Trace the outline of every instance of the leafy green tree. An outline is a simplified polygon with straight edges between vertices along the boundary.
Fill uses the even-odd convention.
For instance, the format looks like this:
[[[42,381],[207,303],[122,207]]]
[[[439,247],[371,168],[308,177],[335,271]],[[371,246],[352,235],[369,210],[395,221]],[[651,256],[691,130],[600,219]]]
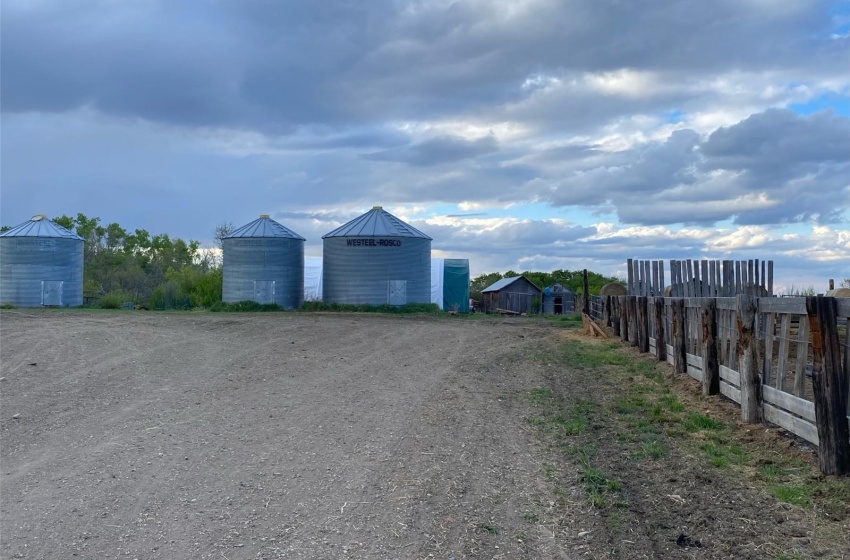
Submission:
[[[472,280],[470,286],[470,298],[477,300],[483,299],[482,292],[483,290],[504,277],[501,273],[489,273],[487,274],[480,275]]]
[[[151,235],[146,229],[136,229],[132,233],[114,222],[103,225],[100,218],[79,213],[74,216],[63,215],[53,220],[59,225],[75,232],[84,239],[84,295],[89,296],[100,296],[108,293],[125,294],[138,302],[148,302],[154,300],[172,305],[191,300],[195,292],[198,305],[209,306],[217,297],[220,301],[220,270],[199,258],[200,243],[196,241],[172,238],[167,234]]]

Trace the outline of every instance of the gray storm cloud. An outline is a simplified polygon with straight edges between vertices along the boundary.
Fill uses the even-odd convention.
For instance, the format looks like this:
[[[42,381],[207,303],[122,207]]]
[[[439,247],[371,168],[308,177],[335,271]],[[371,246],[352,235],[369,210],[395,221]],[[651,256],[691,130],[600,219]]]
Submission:
[[[515,262],[529,252],[522,242],[545,247],[551,254],[573,259],[589,247],[614,259],[652,244],[644,237],[613,243],[592,241],[594,220],[617,220],[615,227],[642,226],[697,227],[818,225],[846,231],[850,204],[850,119],[845,108],[850,97],[850,43],[836,3],[721,0],[709,3],[648,1],[402,2],[105,2],[98,0],[7,0],[0,4],[0,107],[3,117],[0,221],[14,224],[36,212],[90,214],[131,227],[205,240],[218,222],[250,220],[259,212],[279,213],[309,233],[318,233],[376,203],[442,208],[462,204],[507,208],[533,204],[582,222],[557,225],[540,218],[473,236],[461,226],[439,226],[440,249],[473,253],[481,241],[506,244],[505,261]],[[695,251],[703,242],[667,240],[672,251]],[[836,111],[817,100],[838,99]]]

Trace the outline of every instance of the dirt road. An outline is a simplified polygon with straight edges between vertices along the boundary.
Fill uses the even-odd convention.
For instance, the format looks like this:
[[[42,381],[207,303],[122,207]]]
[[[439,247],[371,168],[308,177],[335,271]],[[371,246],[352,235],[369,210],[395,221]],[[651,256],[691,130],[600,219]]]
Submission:
[[[530,386],[523,374],[500,366],[501,356],[534,339],[534,329],[481,322],[351,315],[71,314],[9,312],[2,315],[2,453],[2,543],[9,556],[29,558],[295,558],[418,558],[433,553],[442,558],[517,556],[558,557],[558,546],[544,526],[529,526],[523,515],[540,507],[531,497],[544,494],[533,440],[522,422],[524,403],[504,396]]]
[[[677,547],[676,537],[700,515],[700,502],[690,503],[688,517],[679,519],[669,506],[657,515],[640,498],[633,501],[634,528],[615,535],[592,507],[570,461],[528,422],[532,404],[520,395],[548,385],[565,394],[582,379],[559,365],[529,358],[543,345],[556,343],[551,325],[537,321],[282,313],[263,314],[30,312],[15,310],[0,315],[2,429],[2,549],[4,558],[262,559],[281,558],[479,558],[734,557],[729,538],[749,538],[750,557],[758,557],[758,542],[801,537],[752,526],[753,534],[724,536],[735,523],[702,524],[702,548]],[[677,485],[662,461],[653,465],[654,475],[624,491],[669,495]],[[742,486],[734,498],[756,497],[738,517],[752,517],[779,507],[757,491]],[[707,503],[722,494],[708,477],[686,481]],[[626,455],[614,461],[623,481],[632,480],[631,462]],[[795,517],[794,531],[808,531],[802,514]],[[670,459],[678,470],[689,460],[678,455]],[[591,384],[582,384],[581,395],[592,393]]]

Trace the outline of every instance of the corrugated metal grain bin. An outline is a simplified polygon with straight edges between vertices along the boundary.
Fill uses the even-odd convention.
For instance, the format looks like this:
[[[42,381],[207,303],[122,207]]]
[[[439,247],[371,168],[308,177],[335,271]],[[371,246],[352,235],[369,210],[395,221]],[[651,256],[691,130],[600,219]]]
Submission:
[[[258,219],[234,231],[222,239],[223,261],[223,301],[229,303],[243,301],[253,301],[264,304],[276,303],[285,309],[297,308],[303,304],[304,292],[304,238],[264,214]]]
[[[330,303],[363,304],[379,305],[383,304],[398,305],[409,303],[429,303],[431,299],[430,286],[431,264],[431,238],[384,210],[378,205],[370,211],[323,236],[323,301]]]
[[[0,302],[22,307],[57,306],[79,306],[83,304],[83,238],[60,226],[43,215],[36,215],[28,221],[0,234]]]

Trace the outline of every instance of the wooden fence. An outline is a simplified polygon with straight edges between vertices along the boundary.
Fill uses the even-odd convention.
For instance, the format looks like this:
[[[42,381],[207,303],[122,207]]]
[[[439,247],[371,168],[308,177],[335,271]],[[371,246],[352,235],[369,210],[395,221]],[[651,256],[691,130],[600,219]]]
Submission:
[[[701,383],[703,395],[721,394],[739,404],[743,421],[749,423],[770,422],[818,446],[819,466],[824,474],[845,474],[850,472],[850,299],[826,297],[761,298],[743,294],[734,297],[669,298],[642,296],[594,296],[595,302],[591,307],[595,318],[611,326],[615,334],[639,349],[673,365],[675,373],[687,373]]]
[[[773,295],[773,261],[748,260],[744,261],[722,260],[669,260],[670,285],[665,287],[665,261],[627,259],[628,283],[627,289],[629,295],[655,297],[731,297],[741,294],[764,297]]]

